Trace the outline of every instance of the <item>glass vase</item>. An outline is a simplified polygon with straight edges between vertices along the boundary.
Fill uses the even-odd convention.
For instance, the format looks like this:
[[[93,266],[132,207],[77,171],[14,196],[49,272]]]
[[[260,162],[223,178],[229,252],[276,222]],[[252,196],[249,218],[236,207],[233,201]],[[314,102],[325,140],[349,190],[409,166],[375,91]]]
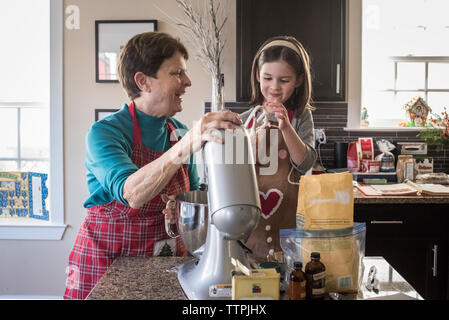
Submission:
[[[213,76],[212,79],[212,92],[211,107],[211,111],[214,112],[222,111],[224,108],[224,74],[222,73],[219,75]]]

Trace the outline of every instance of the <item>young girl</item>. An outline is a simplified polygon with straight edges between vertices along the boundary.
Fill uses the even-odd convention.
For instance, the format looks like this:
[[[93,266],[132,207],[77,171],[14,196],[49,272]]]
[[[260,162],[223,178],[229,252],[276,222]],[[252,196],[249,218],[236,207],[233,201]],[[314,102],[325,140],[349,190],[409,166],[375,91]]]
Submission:
[[[307,172],[313,165],[316,159],[316,152],[314,146],[313,122],[311,111],[315,109],[310,105],[311,99],[311,78],[309,56],[301,44],[294,37],[286,36],[280,36],[269,39],[260,47],[253,60],[251,80],[252,94],[250,104],[251,108],[239,116],[249,129],[256,124],[255,117],[248,118],[256,107],[261,106],[268,118],[270,124],[269,129],[278,128],[278,141],[267,141],[268,145],[277,143],[277,153],[278,169],[273,175],[262,174],[263,164],[256,159],[256,167],[262,211],[258,226],[245,244],[253,251],[252,257],[259,261],[274,258],[281,251],[279,229],[295,228],[299,177]],[[258,139],[262,138],[261,130],[257,130]]]

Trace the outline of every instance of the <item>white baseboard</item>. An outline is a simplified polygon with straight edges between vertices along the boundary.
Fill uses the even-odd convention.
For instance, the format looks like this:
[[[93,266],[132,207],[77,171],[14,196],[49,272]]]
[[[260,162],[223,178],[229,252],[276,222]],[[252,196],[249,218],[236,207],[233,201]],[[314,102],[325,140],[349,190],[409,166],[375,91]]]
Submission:
[[[62,296],[47,296],[41,295],[43,296],[37,295],[0,295],[0,300],[62,300]]]

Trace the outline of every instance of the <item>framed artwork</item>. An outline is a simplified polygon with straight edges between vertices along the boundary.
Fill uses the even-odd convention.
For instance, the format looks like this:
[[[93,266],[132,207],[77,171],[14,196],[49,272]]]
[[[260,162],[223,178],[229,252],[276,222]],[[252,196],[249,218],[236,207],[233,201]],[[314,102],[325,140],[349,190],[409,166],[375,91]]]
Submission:
[[[130,38],[139,33],[157,31],[157,20],[95,20],[95,44],[96,78],[96,82],[118,82],[117,68],[117,64],[120,52],[123,47]]]
[[[120,109],[95,109],[95,122],[102,119],[111,114],[118,111]]]

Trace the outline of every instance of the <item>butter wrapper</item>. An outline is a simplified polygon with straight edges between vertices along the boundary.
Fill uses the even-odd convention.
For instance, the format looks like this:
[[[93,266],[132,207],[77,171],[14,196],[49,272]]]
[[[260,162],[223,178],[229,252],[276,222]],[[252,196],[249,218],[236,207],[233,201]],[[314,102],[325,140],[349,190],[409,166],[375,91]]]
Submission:
[[[275,268],[270,268],[264,269],[251,270],[251,276],[241,275],[234,275],[232,279],[232,299],[235,300],[259,299],[276,300],[280,300],[280,275]]]

